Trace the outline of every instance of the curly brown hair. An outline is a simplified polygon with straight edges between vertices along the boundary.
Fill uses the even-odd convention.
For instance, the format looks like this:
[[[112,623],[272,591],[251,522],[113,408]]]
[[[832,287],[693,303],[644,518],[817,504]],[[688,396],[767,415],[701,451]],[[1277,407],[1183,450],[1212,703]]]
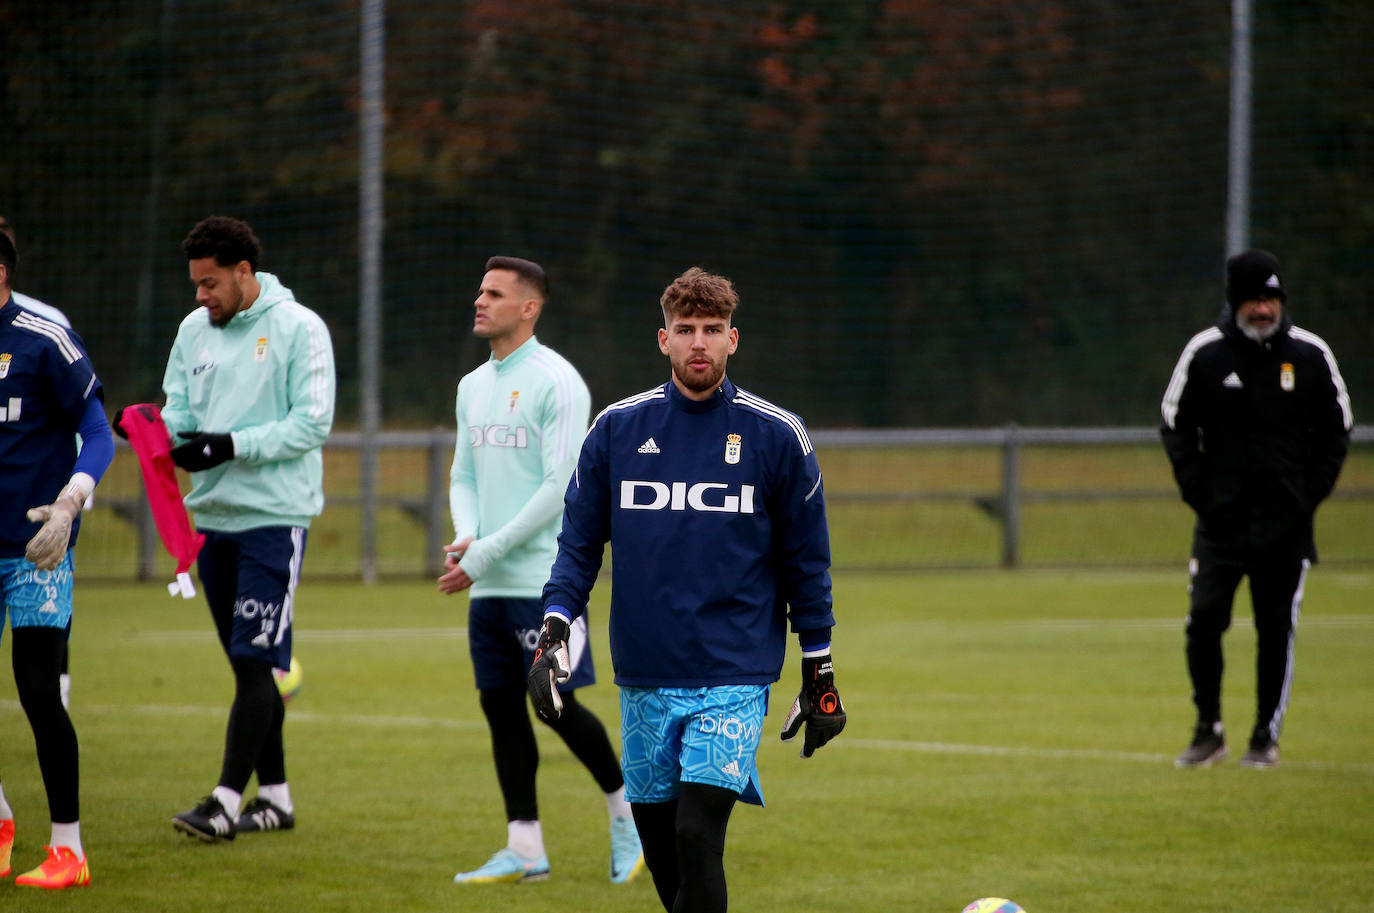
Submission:
[[[739,304],[739,297],[732,283],[728,278],[707,272],[698,267],[692,267],[674,280],[663,292],[660,301],[666,328],[675,318],[703,316],[724,318],[729,323]]]
[[[252,270],[256,270],[262,253],[261,244],[250,226],[242,220],[220,216],[211,216],[199,222],[182,242],[182,248],[188,260],[194,260],[213,257],[220,267],[229,267],[246,260]]]

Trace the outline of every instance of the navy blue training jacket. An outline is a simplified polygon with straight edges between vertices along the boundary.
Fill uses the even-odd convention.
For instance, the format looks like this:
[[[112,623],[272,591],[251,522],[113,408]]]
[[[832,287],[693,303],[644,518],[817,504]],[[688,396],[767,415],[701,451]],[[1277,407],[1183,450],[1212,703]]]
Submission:
[[[772,683],[780,677],[789,617],[794,631],[813,631],[833,626],[829,542],[819,464],[801,418],[733,385],[728,378],[710,399],[698,402],[684,397],[671,381],[608,407],[596,418],[583,443],[576,471],[567,490],[558,554],[543,593],[544,606],[563,606],[575,617],[584,610],[609,540],[612,548],[612,590],[609,629],[616,684],[635,687],[685,687]]]
[[[20,307],[11,300],[0,300],[0,558],[23,557],[29,540],[42,526],[27,519],[26,509],[54,502],[70,478],[78,459],[76,437],[93,398],[99,406],[103,427],[103,389],[77,333]],[[90,470],[97,482],[114,450],[111,442],[102,464]],[[74,521],[70,542],[74,546],[80,522],[80,515]],[[101,432],[108,439],[108,427]]]

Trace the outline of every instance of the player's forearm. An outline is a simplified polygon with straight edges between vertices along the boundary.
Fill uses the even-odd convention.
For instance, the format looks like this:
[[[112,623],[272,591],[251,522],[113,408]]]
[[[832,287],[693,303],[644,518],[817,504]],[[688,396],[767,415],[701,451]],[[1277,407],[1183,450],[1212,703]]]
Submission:
[[[797,631],[798,641],[804,656],[815,655],[821,655],[830,652],[831,640],[831,626],[826,626]]]
[[[78,427],[78,433],[82,439],[73,473],[83,473],[91,478],[91,488],[100,481],[113,458],[114,446],[111,432],[102,402],[95,396],[87,401],[86,410]]]
[[[573,460],[568,460],[563,464],[549,469],[544,480],[516,514],[499,529],[492,531],[483,531],[464,556],[461,566],[476,581],[491,565],[545,530],[560,517],[563,507],[563,496],[573,468]]]
[[[455,531],[454,543],[467,539],[475,539],[478,531],[478,500],[475,487],[470,482],[451,481],[449,497],[451,516]]]
[[[469,548],[460,564],[473,580],[477,580],[496,562],[522,544],[528,541],[555,521],[561,512],[561,491],[555,489],[549,481],[538,488],[517,514],[499,529],[494,532],[480,536]]]
[[[283,420],[232,430],[235,457],[248,462],[268,463],[297,458],[323,446],[328,437],[333,417],[332,403],[326,410],[314,402],[295,406]],[[228,429],[206,428],[201,430],[222,433]]]
[[[559,552],[550,573],[550,577],[542,592],[541,601],[547,611],[550,607],[559,606],[574,619],[584,611],[601,566],[604,546],[571,543],[566,535],[560,539]],[[567,529],[567,523],[565,518],[565,534]]]

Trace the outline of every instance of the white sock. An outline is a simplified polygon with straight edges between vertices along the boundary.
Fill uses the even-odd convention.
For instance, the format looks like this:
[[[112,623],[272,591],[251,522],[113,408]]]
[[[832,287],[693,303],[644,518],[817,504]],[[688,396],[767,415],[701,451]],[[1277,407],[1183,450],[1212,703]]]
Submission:
[[[13,820],[13,813],[11,808],[7,802],[4,793],[3,786],[0,784],[0,820]]]
[[[294,813],[294,808],[290,795],[288,784],[284,782],[279,784],[259,784],[258,796],[268,801],[287,813]]]
[[[545,851],[543,843],[541,826],[539,820],[514,820],[508,822],[508,847],[524,858],[533,859],[544,855]]]
[[[70,848],[77,857],[85,857],[80,837],[80,825],[78,821],[70,823],[52,823],[51,840],[49,844],[52,848],[65,847]]]
[[[241,804],[242,794],[225,786],[216,786],[211,795],[218,800],[231,820],[237,822]]]
[[[625,790],[623,785],[617,791],[605,794],[609,813],[612,818],[632,818],[633,814],[630,805],[625,798]]]

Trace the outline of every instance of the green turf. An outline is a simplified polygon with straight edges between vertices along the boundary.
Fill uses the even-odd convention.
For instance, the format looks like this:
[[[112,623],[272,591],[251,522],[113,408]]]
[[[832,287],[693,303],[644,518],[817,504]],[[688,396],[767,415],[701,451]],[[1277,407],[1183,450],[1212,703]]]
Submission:
[[[808,762],[775,739],[796,682],[795,657],[789,659],[759,757],[768,808],[739,807],[732,820],[726,857],[733,911],[956,912],[976,896],[1011,896],[1031,913],[1082,910],[1142,913],[1367,911],[1374,859],[1374,574],[1318,567],[1309,582],[1282,768],[1243,770],[1232,761],[1209,770],[1177,771],[1170,762],[1189,736],[1191,716],[1182,657],[1183,576],[1153,571],[837,575],[836,679],[852,719],[846,733]],[[248,836],[228,845],[205,846],[174,833],[167,820],[208,791],[216,779],[231,683],[201,602],[167,598],[162,585],[78,585],[78,615],[73,644],[73,717],[81,739],[83,831],[95,882],[90,889],[49,894],[0,883],[0,911],[41,911],[654,911],[658,903],[647,879],[618,888],[607,883],[606,809],[589,777],[556,739],[541,732],[540,795],[553,878],[531,886],[456,887],[451,874],[479,864],[504,841],[504,822],[462,635],[466,600],[439,596],[427,583],[362,587],[312,582],[308,564],[297,607],[298,649],[306,682],[288,717],[288,762],[300,824],[295,832]],[[8,675],[0,677],[0,774],[19,821],[15,871],[37,863],[49,829],[32,743]],[[1228,646],[1225,706],[1234,739],[1242,740],[1252,713],[1253,632],[1242,604]],[[605,683],[583,694],[614,730],[618,719],[614,687]],[[597,601],[593,633],[607,679],[603,601]]]

